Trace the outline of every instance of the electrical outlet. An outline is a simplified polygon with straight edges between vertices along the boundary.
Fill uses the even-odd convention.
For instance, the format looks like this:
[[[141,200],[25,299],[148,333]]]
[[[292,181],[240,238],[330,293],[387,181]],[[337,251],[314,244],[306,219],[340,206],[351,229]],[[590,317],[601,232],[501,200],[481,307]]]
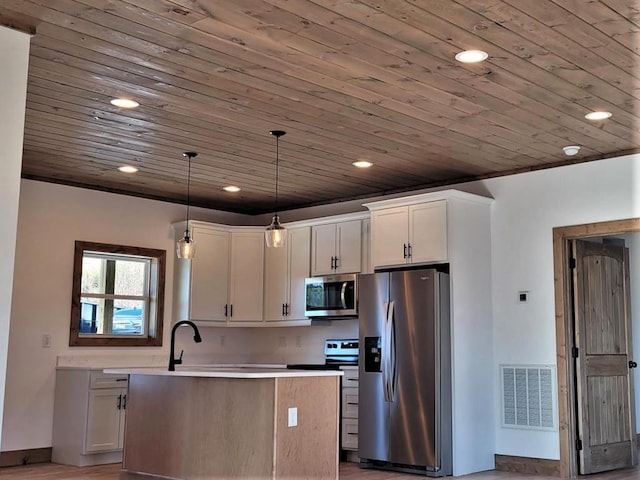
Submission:
[[[288,427],[296,427],[298,424],[297,413],[297,407],[291,407],[289,408],[288,409]]]
[[[50,348],[51,346],[51,335],[49,334],[43,334],[42,337],[42,347],[45,348]]]
[[[278,340],[278,343],[279,347],[283,348],[287,347],[287,340],[285,336],[280,336]]]

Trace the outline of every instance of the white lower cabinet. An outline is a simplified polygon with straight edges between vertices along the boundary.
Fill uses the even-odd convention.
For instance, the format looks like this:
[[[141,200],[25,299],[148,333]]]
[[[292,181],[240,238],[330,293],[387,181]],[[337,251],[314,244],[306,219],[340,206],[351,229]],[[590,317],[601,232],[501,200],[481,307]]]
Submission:
[[[342,378],[341,399],[341,448],[348,451],[357,452],[358,448],[358,405],[359,401],[358,390],[358,366],[346,366],[340,368],[345,372]]]
[[[124,437],[125,414],[126,410],[128,375],[105,374],[100,370],[76,369],[57,369],[56,381],[52,446],[52,459],[53,463],[82,466],[121,462]]]

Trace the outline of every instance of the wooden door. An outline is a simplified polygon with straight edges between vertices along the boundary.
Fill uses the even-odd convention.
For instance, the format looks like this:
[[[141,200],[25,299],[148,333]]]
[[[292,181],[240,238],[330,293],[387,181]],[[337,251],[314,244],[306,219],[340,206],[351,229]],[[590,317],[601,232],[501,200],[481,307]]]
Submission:
[[[575,338],[576,380],[578,407],[577,411],[579,468],[581,475],[633,466],[637,463],[633,377],[630,372],[632,358],[629,283],[628,249],[621,246],[574,240],[575,267],[573,273]]]

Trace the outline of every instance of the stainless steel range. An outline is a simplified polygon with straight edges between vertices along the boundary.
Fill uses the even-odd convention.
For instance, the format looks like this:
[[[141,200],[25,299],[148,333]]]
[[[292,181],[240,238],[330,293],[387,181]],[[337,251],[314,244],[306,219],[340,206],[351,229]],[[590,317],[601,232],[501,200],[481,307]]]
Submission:
[[[286,367],[292,369],[321,370],[337,370],[342,366],[352,365],[357,367],[359,352],[359,340],[357,339],[327,339],[324,343],[324,353],[325,363],[311,364],[290,364]]]

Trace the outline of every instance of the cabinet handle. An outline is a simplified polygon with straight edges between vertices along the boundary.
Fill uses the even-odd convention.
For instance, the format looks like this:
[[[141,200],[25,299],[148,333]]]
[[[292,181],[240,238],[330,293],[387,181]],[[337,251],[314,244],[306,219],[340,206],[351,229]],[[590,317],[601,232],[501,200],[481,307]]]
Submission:
[[[118,396],[117,409],[120,410],[122,409],[122,395],[120,395]]]
[[[339,266],[339,257],[336,256],[335,258],[334,265],[334,269],[336,269],[337,270]]]
[[[234,316],[233,315],[233,306],[231,303],[230,308],[230,317]]]
[[[335,258],[333,255],[331,258],[331,268],[332,270],[336,267],[334,267],[334,262]]]
[[[285,305],[285,315],[289,316],[288,315],[290,314],[289,309],[289,305],[287,302]]]
[[[224,316],[227,317],[228,315],[228,306],[229,305],[225,304],[224,311]]]
[[[282,307],[282,316],[285,316],[286,315],[285,310],[285,305],[283,302]]]
[[[407,244],[403,244],[404,249],[403,258],[407,259]]]
[[[358,405],[358,402],[347,402],[348,405]]]
[[[126,394],[123,395],[122,408],[124,410],[126,410],[127,396]]]
[[[411,258],[412,256],[412,248],[411,244],[408,244],[408,257]]]

